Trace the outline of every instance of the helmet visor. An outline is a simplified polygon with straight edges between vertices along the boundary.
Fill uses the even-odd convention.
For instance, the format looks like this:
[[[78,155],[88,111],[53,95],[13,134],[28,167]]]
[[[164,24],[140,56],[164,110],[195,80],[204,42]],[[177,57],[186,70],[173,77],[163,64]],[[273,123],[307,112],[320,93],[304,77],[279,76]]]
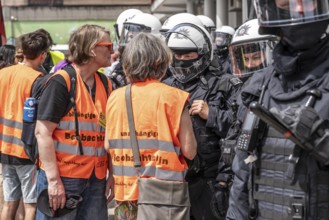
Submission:
[[[234,75],[240,78],[248,77],[255,72],[263,69],[267,67],[272,61],[272,51],[274,46],[273,41],[264,40],[262,41],[252,42],[233,45],[230,46],[229,49],[232,65]]]
[[[254,0],[257,15],[261,25],[267,27],[276,27],[284,26],[290,24],[296,24],[309,23],[322,20],[329,18],[329,0]]]
[[[204,54],[206,55],[202,55],[195,59],[187,60],[179,60],[175,58],[174,58],[172,63],[169,67],[170,70],[173,75],[179,82],[184,83],[188,82],[200,75],[210,63],[210,59],[209,54]]]
[[[141,32],[145,32],[149,33],[151,32],[151,28],[143,25],[127,23],[124,23],[124,26],[121,33],[120,38],[120,46],[124,46],[135,36],[139,33]]]
[[[213,41],[214,45],[218,46],[216,47],[228,46],[232,39],[232,35],[225,33],[217,32],[213,32],[212,37],[213,35]]]

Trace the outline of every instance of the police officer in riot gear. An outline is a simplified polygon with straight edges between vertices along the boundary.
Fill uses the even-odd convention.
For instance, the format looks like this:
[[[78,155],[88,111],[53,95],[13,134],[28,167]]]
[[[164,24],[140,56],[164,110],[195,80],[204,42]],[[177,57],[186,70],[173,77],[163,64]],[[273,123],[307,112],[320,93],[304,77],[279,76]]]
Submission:
[[[217,184],[215,180],[217,173],[217,167],[220,156],[220,151],[219,140],[226,135],[228,129],[231,123],[231,118],[232,111],[230,106],[234,99],[237,91],[241,84],[240,80],[229,74],[218,75],[218,73],[210,71],[209,67],[213,58],[213,47],[210,35],[204,27],[188,23],[183,23],[175,26],[167,32],[167,45],[173,52],[174,56],[170,69],[173,75],[165,80],[164,83],[184,90],[190,93],[190,113],[197,142],[197,156],[193,161],[189,161],[189,169],[186,178],[189,184],[189,188],[191,204],[191,219],[199,220],[204,219],[210,220],[224,218],[213,213],[211,205],[211,201],[216,189],[215,185]]]
[[[231,63],[234,76],[238,77],[244,83],[242,88],[248,86],[252,75],[255,74],[261,74],[261,72],[265,71],[268,66],[272,64],[272,55],[273,49],[277,41],[277,37],[273,35],[260,35],[258,32],[259,28],[258,19],[253,19],[244,23],[236,30],[229,48]],[[245,116],[246,108],[243,106],[240,94],[239,94],[236,102],[233,106],[233,123],[228,132],[227,136],[223,139],[221,141],[222,156],[218,166],[219,173],[216,178],[216,179],[220,184],[222,192],[216,196],[217,199],[215,204],[217,207],[218,211],[226,212],[228,207],[228,199],[229,187],[233,180],[233,174],[231,168],[232,163],[235,153],[235,149],[238,142],[237,137],[241,133],[241,129]],[[238,197],[240,193],[238,191],[234,191],[234,196]]]
[[[110,79],[112,83],[114,89],[121,87],[127,84],[126,78],[120,61],[120,57],[123,52],[124,48],[124,46],[119,44],[121,34],[123,29],[124,23],[124,22],[128,22],[133,19],[136,15],[144,13],[141,10],[132,8],[131,9],[123,10],[125,11],[121,12],[117,19],[115,24],[113,25],[115,30],[116,42],[116,43],[118,47],[116,51],[117,55],[118,54],[116,58],[118,62],[112,63],[111,67],[109,68],[105,68],[105,72],[106,74]]]
[[[264,71],[265,68],[272,64],[272,53],[275,46],[278,40],[277,36],[273,35],[265,34],[259,34],[259,25],[257,19],[252,19],[244,23],[236,30],[232,40],[229,47],[229,52],[233,74],[234,75],[244,82],[248,80],[253,74],[259,72]]]
[[[146,13],[140,13],[139,10],[132,10],[133,16],[128,17],[123,23],[121,27],[120,23],[116,26],[118,27],[117,32],[121,31],[119,34],[120,38],[119,39],[119,53],[122,54],[126,44],[137,34],[141,32],[156,34],[158,34],[161,27],[161,23],[158,18],[153,15]],[[120,60],[119,61],[114,69],[115,70],[108,75],[113,83],[113,89],[124,86],[128,83],[124,74]],[[129,16],[129,12],[128,14],[127,16]],[[118,19],[119,21],[120,15]]]
[[[260,33],[271,33],[280,36],[280,40],[273,52],[273,65],[261,74],[254,74],[249,85],[242,90],[242,100],[246,109],[252,101],[256,101],[265,109],[270,110],[274,117],[288,128],[287,132],[283,134],[274,127],[260,121],[257,125],[263,128],[255,143],[247,151],[237,145],[238,149],[234,158],[232,168],[235,174],[230,197],[230,204],[226,219],[296,219],[321,220],[328,219],[329,213],[329,144],[328,127],[329,111],[327,105],[328,101],[329,61],[329,39],[327,30],[329,22],[329,0],[277,0],[273,1],[261,0],[255,0],[255,7],[260,25]],[[301,142],[297,144],[286,137],[296,137]],[[313,100],[310,105],[310,95]],[[317,96],[314,95],[315,88]]]
[[[228,49],[232,39],[235,32],[235,31],[232,27],[228,26],[222,26],[214,31],[213,33],[212,31],[212,36],[213,42],[216,47],[215,48],[215,53],[217,56],[218,63],[220,67],[219,70],[222,73],[227,73],[232,74],[230,59],[229,55],[229,51]]]
[[[259,29],[258,19],[252,19],[244,23],[236,30],[229,48],[230,58],[232,62],[233,75],[239,78],[243,83],[242,89],[249,85],[252,75],[256,73],[260,74],[266,70],[266,68],[272,64],[272,56],[273,50],[278,41],[278,37],[274,35],[262,35],[258,33]],[[235,151],[237,135],[241,132],[241,126],[245,116],[246,109],[243,104],[241,99],[241,95],[239,93],[237,100],[234,115],[234,122],[228,133],[227,137],[222,142],[222,158],[224,163],[231,166]],[[218,181],[226,180],[224,179],[218,175]]]

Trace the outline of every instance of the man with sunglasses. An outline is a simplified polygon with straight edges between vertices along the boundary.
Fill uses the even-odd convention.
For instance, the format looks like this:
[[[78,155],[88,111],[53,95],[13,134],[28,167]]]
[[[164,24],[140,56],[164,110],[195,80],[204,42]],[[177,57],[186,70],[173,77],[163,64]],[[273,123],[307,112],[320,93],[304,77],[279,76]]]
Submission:
[[[107,204],[112,198],[109,191],[113,185],[113,178],[106,178],[108,165],[107,153],[104,148],[105,124],[105,110],[106,102],[112,88],[110,81],[105,75],[96,73],[99,68],[109,66],[111,61],[112,47],[110,40],[110,33],[103,27],[96,25],[83,25],[71,34],[69,41],[69,52],[70,50],[68,69],[59,70],[48,80],[39,102],[37,120],[35,133],[37,138],[40,158],[41,163],[37,181],[37,193],[42,196],[43,189],[48,189],[48,196],[47,201],[53,212],[47,212],[38,206],[36,220],[51,219],[65,213],[63,209],[68,208],[68,201],[72,202],[78,206],[60,219],[108,219]],[[73,86],[72,79],[68,71],[75,71],[75,86]],[[83,198],[79,203],[71,198],[72,195],[77,195]],[[71,89],[75,89],[75,96],[71,94]]]

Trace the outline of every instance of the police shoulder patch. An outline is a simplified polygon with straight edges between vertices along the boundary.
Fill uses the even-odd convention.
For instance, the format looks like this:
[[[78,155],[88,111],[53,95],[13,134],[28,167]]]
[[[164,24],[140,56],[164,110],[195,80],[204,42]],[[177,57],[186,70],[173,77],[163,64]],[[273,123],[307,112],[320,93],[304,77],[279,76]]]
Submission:
[[[230,79],[230,83],[234,86],[236,86],[242,84],[242,82],[239,78],[233,77]]]

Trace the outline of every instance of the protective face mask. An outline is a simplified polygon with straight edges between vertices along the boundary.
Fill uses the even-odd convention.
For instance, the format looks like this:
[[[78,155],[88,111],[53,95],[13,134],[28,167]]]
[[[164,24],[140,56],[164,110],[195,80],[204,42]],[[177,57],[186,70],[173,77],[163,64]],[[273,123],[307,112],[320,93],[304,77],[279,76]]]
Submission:
[[[177,68],[188,68],[194,65],[194,61],[195,63],[198,59],[198,58],[196,59],[186,60],[182,60],[174,59],[174,66]]]
[[[259,66],[255,67],[247,68],[246,66],[246,68],[249,72],[253,72],[264,68],[264,66],[262,62]]]
[[[283,44],[290,47],[295,51],[306,50],[311,48],[317,43],[320,41],[321,37],[325,32],[327,28],[328,24],[328,20],[327,20],[319,22],[304,24],[300,25],[281,27],[281,40]]]

